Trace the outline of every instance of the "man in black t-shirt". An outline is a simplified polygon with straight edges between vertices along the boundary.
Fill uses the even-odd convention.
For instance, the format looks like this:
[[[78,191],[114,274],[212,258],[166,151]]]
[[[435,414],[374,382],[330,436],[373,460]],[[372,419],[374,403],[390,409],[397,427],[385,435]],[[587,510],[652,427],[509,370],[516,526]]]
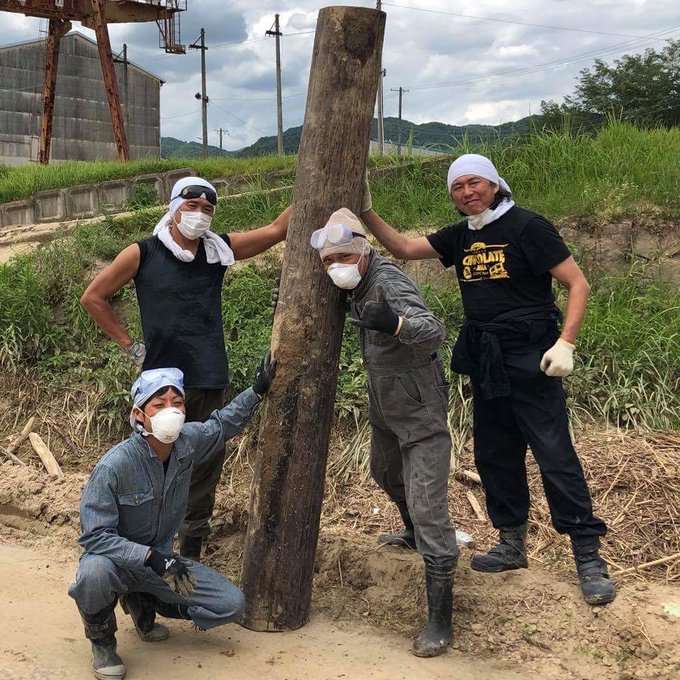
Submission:
[[[585,311],[590,286],[557,231],[543,216],[515,206],[510,189],[488,158],[475,154],[465,154],[451,164],[447,182],[450,195],[465,220],[424,237],[409,238],[392,229],[371,209],[370,192],[367,187],[360,217],[380,242],[396,257],[408,260],[439,258],[445,267],[455,266],[466,317],[453,351],[452,370],[470,376],[473,394],[474,440],[475,462],[484,485],[489,515],[501,538],[486,554],[473,556],[471,568],[485,573],[528,567],[526,542],[529,502],[525,463],[527,445],[537,460],[555,529],[570,536],[583,596],[589,604],[602,604],[614,600],[615,590],[604,561],[599,557],[600,537],[606,533],[605,523],[593,514],[590,494],[570,436],[562,378],[572,373],[574,345]],[[560,316],[552,290],[553,278],[569,290],[565,321],[559,329]]]
[[[94,279],[82,296],[82,304],[102,330],[128,354],[135,363],[145,370],[168,366],[176,367],[183,371],[186,388],[186,414],[188,422],[205,422],[213,411],[223,407],[228,379],[227,355],[224,343],[221,304],[222,285],[227,266],[258,254],[285,239],[290,217],[290,207],[271,224],[248,232],[217,235],[210,231],[212,217],[217,207],[217,192],[210,183],[198,176],[180,179],[174,186],[168,210],[157,224],[151,237],[127,247]],[[183,556],[196,560],[200,559],[203,538],[209,534],[216,487],[221,474],[225,453],[223,449],[193,469],[186,518],[180,530],[180,551]],[[144,342],[136,342],[114,314],[108,300],[133,279],[139,303]]]

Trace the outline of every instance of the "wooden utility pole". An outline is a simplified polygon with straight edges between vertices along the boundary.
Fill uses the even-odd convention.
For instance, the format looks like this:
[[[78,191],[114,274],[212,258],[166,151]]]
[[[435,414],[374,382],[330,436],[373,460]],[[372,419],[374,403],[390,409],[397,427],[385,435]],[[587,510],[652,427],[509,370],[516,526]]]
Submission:
[[[201,52],[201,66],[202,92],[195,95],[196,99],[200,99],[202,104],[202,155],[205,160],[208,156],[208,134],[207,111],[207,105],[209,100],[206,92],[207,86],[206,82],[207,78],[206,73],[206,57],[205,53],[208,48],[205,44],[205,31],[202,27],[200,34],[200,38],[189,47],[192,49],[199,49]]]
[[[48,35],[45,52],[45,77],[43,95],[43,108],[41,120],[41,128],[39,144],[39,155],[38,159],[41,164],[49,164],[52,131],[54,108],[60,41],[63,36],[71,29],[71,22],[66,20],[50,19]]]
[[[242,625],[257,631],[277,631],[300,628],[308,620],[329,438],[332,421],[344,317],[345,296],[326,275],[317,252],[308,244],[311,232],[324,225],[331,213],[342,206],[358,212],[361,202],[365,168],[378,81],[385,20],[385,14],[372,9],[336,5],[319,11],[302,136],[298,157],[292,216],[289,226],[271,348],[278,365],[277,375],[262,410],[241,582],[247,603]]]
[[[271,36],[275,36],[276,44],[276,68],[277,90],[277,153],[282,156],[284,152],[283,137],[282,102],[282,88],[281,65],[280,39],[282,35],[280,31],[279,14],[275,14],[274,31],[270,30],[266,31],[266,35]]]
[[[93,11],[92,20],[96,36],[99,55],[102,68],[104,84],[110,111],[115,141],[120,161],[129,161],[129,150],[124,123],[117,81],[106,20],[105,7],[105,0],[92,0],[92,7]]]
[[[221,152],[223,149],[223,136],[224,134],[228,134],[228,130],[224,129],[220,127],[221,128],[214,130],[219,133],[219,146]]]
[[[398,128],[397,155],[400,156],[401,154],[402,123],[402,104],[403,94],[410,91],[400,87],[397,89],[393,89],[390,91],[398,91],[399,95],[398,112],[398,121],[399,119]]]

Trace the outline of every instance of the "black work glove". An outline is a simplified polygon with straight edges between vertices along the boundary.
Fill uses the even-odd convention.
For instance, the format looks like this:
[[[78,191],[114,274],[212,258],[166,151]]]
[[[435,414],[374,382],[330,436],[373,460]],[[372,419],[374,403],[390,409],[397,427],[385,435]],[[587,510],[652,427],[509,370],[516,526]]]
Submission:
[[[263,359],[260,366],[252,389],[261,399],[267,391],[268,391],[275,376],[277,362],[271,360],[271,352],[268,352],[266,356]]]
[[[361,319],[350,318],[349,321],[356,326],[367,329],[379,331],[390,335],[394,335],[398,328],[400,318],[392,309],[389,304],[385,299],[383,289],[379,286],[377,290],[378,296],[378,301],[368,301],[364,306]]]
[[[152,548],[150,553],[144,563],[151,568],[159,577],[163,579],[171,590],[180,595],[185,597],[191,594],[197,584],[195,577],[188,569],[189,561],[176,554],[167,555],[157,551]]]

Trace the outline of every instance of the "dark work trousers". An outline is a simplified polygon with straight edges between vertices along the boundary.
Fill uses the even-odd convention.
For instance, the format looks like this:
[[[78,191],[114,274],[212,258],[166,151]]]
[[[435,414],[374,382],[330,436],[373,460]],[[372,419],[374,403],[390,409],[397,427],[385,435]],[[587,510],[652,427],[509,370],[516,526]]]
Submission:
[[[440,359],[436,358],[403,368],[368,366],[369,388],[369,419],[372,430],[370,466],[372,477],[395,503],[406,503],[413,522],[417,549],[427,563],[431,561],[437,564],[454,564],[458,554],[455,533],[450,521],[447,497],[451,450],[451,440],[447,422],[448,404],[448,389]]]
[[[218,449],[212,456],[193,468],[186,515],[179,532],[181,536],[204,537],[210,534],[210,521],[214,507],[216,487],[220,479],[225,458],[226,448]],[[201,422],[206,421],[214,410],[223,408],[225,403],[225,391],[221,389],[204,389],[188,388],[185,395],[186,417],[187,422]]]
[[[530,502],[525,461],[528,444],[538,464],[554,527],[560,533],[578,537],[603,535],[607,532],[605,523],[593,514],[591,498],[584,475],[569,433],[565,395],[561,379],[547,376],[538,368],[541,353],[537,352],[530,356],[504,357],[511,386],[510,396],[484,400],[477,382],[473,379],[474,453],[476,465],[485,489],[488,512],[494,527],[515,527],[527,522]]]

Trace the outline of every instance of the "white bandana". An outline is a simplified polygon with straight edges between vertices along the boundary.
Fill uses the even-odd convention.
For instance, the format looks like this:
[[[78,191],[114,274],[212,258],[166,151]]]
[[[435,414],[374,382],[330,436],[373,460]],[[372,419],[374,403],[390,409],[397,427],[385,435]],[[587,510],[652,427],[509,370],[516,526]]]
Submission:
[[[173,239],[170,228],[173,223],[173,217],[178,208],[185,203],[185,199],[179,197],[181,190],[187,186],[204,186],[215,191],[214,187],[204,179],[196,177],[188,177],[178,180],[174,185],[171,196],[177,196],[170,203],[167,211],[154,228],[153,232],[168,250],[179,260],[185,262],[192,262],[196,256],[190,251],[184,249]],[[224,266],[229,266],[235,264],[235,258],[232,251],[223,238],[208,230],[202,237],[205,249],[207,262],[211,264],[220,263]]]
[[[510,187],[504,179],[500,177],[493,163],[487,157],[477,154],[464,154],[454,161],[449,168],[447,179],[448,192],[450,196],[452,186],[457,178],[467,175],[474,175],[485,179],[497,185],[506,192],[512,194]],[[468,228],[472,230],[480,230],[488,224],[498,219],[512,208],[515,204],[511,198],[506,198],[494,209],[488,208],[480,214],[468,216]]]

